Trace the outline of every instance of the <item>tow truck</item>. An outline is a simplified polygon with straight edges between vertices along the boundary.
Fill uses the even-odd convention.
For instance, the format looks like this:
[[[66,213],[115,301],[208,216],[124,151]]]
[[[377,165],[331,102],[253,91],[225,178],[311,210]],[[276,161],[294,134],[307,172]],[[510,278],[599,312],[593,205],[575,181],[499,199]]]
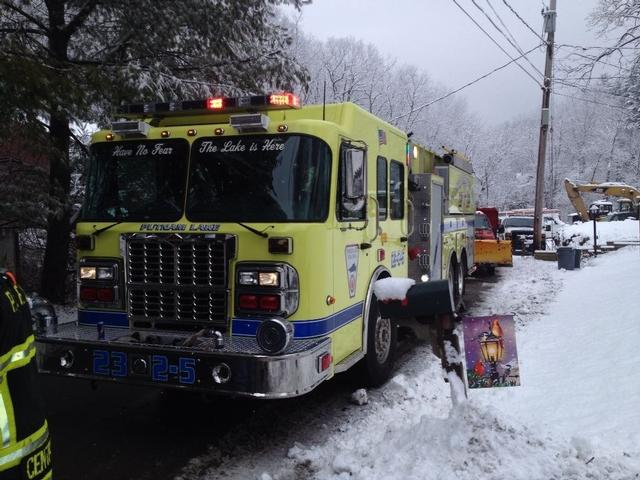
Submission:
[[[303,106],[292,92],[120,106],[110,127],[93,134],[85,199],[76,233],[78,264],[78,318],[74,323],[47,326],[37,337],[38,366],[42,373],[85,379],[199,390],[215,394],[272,399],[303,395],[340,372],[359,367],[367,385],[378,386],[388,379],[394,362],[398,324],[419,325],[401,309],[397,315],[381,315],[373,284],[388,277],[411,277],[418,283],[411,296],[412,316],[424,320],[458,308],[473,258],[473,175],[471,165],[452,151],[439,155],[413,142],[401,131],[352,103]]]

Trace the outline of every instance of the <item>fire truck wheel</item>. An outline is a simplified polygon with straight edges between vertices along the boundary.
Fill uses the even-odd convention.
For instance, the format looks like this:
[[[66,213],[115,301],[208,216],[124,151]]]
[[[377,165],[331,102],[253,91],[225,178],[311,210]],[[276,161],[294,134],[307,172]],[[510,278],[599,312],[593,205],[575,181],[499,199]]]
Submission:
[[[367,353],[363,363],[365,377],[367,385],[371,387],[377,387],[382,385],[388,380],[394,365],[396,351],[397,333],[397,326],[393,320],[381,317],[378,307],[377,298],[373,295],[369,311],[367,339]]]
[[[461,307],[462,301],[462,297],[459,289],[461,285],[459,280],[460,272],[458,265],[454,258],[452,257],[449,264],[447,279],[449,283],[449,291],[450,289],[452,307],[455,312],[459,311]]]
[[[466,255],[463,251],[462,259],[459,264],[458,277],[458,290],[460,293],[460,298],[464,295],[466,291],[466,282],[467,270],[466,259]]]

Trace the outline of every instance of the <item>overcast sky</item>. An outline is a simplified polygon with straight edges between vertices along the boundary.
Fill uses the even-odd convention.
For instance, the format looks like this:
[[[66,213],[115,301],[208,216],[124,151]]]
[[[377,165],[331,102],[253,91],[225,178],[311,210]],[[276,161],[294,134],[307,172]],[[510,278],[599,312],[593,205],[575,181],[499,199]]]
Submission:
[[[398,58],[402,63],[412,64],[424,69],[436,80],[453,90],[509,61],[508,57],[465,16],[452,0],[315,0],[312,4],[303,8],[300,22],[301,30],[319,39],[351,36],[376,45],[382,53]],[[472,111],[490,123],[498,123],[521,114],[539,110],[541,103],[541,88],[514,64],[500,71],[457,94],[466,98]],[[557,21],[556,44],[599,45],[603,43],[588,26],[586,18],[598,0],[557,0]],[[492,5],[525,52],[541,42],[507,7],[503,0],[476,0],[477,4],[493,17]],[[542,0],[506,0],[536,32],[542,33]],[[519,55],[487,20],[471,0],[456,0],[471,15],[514,57]],[[527,56],[540,71],[544,71],[544,52],[540,48]],[[536,77],[542,77],[525,62],[521,61]],[[568,50],[560,48],[558,58]],[[566,89],[562,93],[580,94]]]

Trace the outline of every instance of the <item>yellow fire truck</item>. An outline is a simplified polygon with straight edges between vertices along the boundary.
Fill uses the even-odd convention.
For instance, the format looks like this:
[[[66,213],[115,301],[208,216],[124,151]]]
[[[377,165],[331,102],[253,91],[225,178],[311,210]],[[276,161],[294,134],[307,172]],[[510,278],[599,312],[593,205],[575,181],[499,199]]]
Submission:
[[[379,385],[388,378],[394,361],[397,320],[382,317],[372,287],[379,278],[412,276],[417,281],[411,315],[424,317],[459,304],[466,274],[473,263],[473,174],[469,163],[450,152],[440,157],[411,142],[406,134],[351,103],[301,107],[293,93],[121,106],[111,127],[93,135],[86,195],[76,237],[78,256],[78,317],[75,323],[46,327],[38,337],[38,362],[41,372],[80,378],[204,390],[214,393],[278,399],[304,394],[338,373],[358,365],[369,385]]]

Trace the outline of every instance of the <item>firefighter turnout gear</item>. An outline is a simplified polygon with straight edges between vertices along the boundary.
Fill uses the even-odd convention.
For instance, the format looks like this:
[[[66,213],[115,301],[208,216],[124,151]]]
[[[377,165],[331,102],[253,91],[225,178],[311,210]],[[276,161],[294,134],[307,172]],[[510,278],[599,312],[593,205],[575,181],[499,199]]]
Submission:
[[[44,480],[52,478],[50,438],[39,392],[37,386],[37,372],[35,360],[35,344],[30,311],[25,293],[15,280],[14,276],[7,272],[0,272],[0,480]]]

